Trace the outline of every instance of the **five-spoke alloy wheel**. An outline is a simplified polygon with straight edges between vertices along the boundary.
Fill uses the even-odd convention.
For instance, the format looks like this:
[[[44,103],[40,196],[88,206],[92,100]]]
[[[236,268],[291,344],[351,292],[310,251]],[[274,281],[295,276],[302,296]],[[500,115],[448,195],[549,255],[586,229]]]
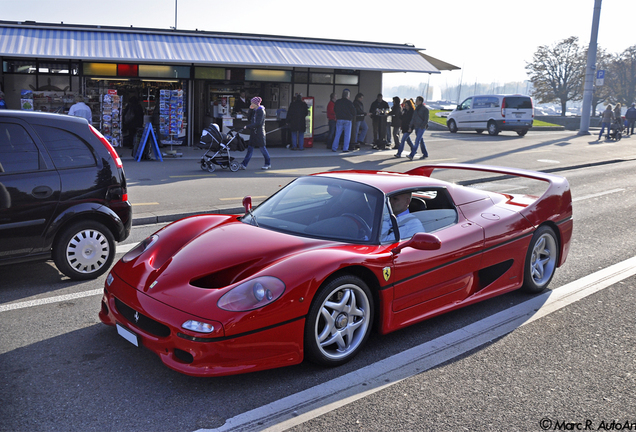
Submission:
[[[524,283],[523,287],[525,291],[535,293],[543,291],[549,284],[556,270],[559,251],[557,238],[553,230],[547,226],[541,226],[534,234],[527,253],[524,271]]]

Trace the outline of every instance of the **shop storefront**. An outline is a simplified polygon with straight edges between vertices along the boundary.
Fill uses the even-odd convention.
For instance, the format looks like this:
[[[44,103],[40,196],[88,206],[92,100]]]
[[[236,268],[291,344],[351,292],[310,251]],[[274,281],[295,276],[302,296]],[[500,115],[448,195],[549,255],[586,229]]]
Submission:
[[[244,126],[247,122],[245,112],[233,108],[242,91],[248,100],[255,95],[261,97],[267,114],[268,145],[285,145],[286,137],[282,126],[288,105],[297,92],[313,101],[309,134],[319,135],[327,131],[326,107],[331,93],[340,94],[346,87],[354,95],[358,92],[375,95],[382,87],[382,72],[408,71],[434,73],[440,72],[412,46],[295,38],[221,34],[192,31],[172,31],[0,22],[0,57],[2,61],[0,84],[9,108],[66,113],[78,95],[84,96],[93,113],[93,124],[116,145],[125,144],[132,134],[126,116],[129,105],[139,103],[143,112],[143,124],[151,123],[162,144],[191,145],[196,142],[202,129],[213,122],[224,128]]]

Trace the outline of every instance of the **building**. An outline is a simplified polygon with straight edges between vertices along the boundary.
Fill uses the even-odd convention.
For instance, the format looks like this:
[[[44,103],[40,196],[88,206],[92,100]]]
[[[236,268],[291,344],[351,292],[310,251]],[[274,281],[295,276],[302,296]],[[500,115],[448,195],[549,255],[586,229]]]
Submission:
[[[296,93],[313,98],[313,129],[316,134],[324,132],[327,124],[326,109],[330,93],[340,94],[347,87],[353,95],[359,92],[375,96],[382,89],[382,74],[388,72],[410,72],[437,73],[458,68],[426,55],[412,45],[405,45],[232,33],[111,27],[0,21],[0,56],[3,64],[0,82],[8,107],[67,113],[75,95],[84,95],[93,112],[93,123],[117,145],[121,142],[125,107],[134,96],[142,103],[146,122],[153,122],[164,142],[177,142],[191,145],[200,135],[201,130],[213,121],[225,126],[245,122],[231,110],[240,91],[244,90],[248,97],[261,96],[268,115],[268,130],[278,129],[280,118]],[[275,145],[284,139],[279,135],[268,136],[268,142]]]

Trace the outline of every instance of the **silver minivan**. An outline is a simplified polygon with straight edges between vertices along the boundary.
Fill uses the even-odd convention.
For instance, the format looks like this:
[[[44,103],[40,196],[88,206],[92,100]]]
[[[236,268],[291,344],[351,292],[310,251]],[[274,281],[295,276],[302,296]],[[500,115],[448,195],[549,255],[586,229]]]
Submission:
[[[450,113],[447,118],[447,126],[450,132],[455,133],[459,130],[474,130],[480,134],[486,129],[491,136],[497,135],[502,131],[516,131],[519,136],[524,136],[533,124],[534,113],[532,97],[523,95],[480,95],[467,98]]]

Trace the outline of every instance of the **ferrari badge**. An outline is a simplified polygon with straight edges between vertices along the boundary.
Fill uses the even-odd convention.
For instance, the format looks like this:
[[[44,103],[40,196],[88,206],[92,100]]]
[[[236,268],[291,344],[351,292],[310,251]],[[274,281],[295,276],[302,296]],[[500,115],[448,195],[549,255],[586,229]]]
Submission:
[[[391,275],[391,269],[390,267],[387,267],[383,268],[383,274],[385,281],[388,281]]]

